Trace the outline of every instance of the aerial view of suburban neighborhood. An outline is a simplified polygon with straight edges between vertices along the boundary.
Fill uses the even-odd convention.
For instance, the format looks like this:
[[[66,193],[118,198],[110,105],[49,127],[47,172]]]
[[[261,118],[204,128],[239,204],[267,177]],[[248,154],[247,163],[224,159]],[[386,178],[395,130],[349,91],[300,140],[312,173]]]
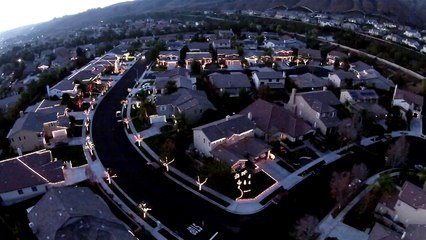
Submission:
[[[356,0],[326,1],[300,0],[132,0],[56,17],[46,22],[30,24],[0,32],[0,239],[11,240],[105,240],[147,239],[174,240],[228,240],[251,239],[318,240],[426,240],[426,144],[424,108],[426,88],[426,0]]]

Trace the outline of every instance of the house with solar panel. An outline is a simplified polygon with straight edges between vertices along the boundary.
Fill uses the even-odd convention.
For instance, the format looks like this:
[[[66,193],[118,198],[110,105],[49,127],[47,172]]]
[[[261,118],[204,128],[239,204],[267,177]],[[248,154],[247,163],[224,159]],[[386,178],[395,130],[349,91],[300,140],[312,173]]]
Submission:
[[[340,102],[347,105],[351,111],[360,115],[361,115],[364,110],[372,120],[379,121],[385,119],[387,113],[388,113],[386,109],[380,106],[378,102],[379,97],[374,89],[349,89],[347,90],[342,90],[340,96]]]
[[[16,157],[0,161],[0,205],[7,206],[38,196],[46,192],[48,188],[56,186],[61,186],[65,185],[65,181],[62,161],[54,161],[50,150],[41,150]]]
[[[236,114],[232,116],[226,116],[226,118],[197,127],[193,129],[193,133],[194,147],[203,155],[207,157],[212,157],[217,160],[226,162],[235,171],[236,171],[245,167],[247,160],[254,164],[266,160],[271,159],[271,147],[263,141],[255,137],[255,131],[256,127],[252,120],[249,119],[247,115]]]

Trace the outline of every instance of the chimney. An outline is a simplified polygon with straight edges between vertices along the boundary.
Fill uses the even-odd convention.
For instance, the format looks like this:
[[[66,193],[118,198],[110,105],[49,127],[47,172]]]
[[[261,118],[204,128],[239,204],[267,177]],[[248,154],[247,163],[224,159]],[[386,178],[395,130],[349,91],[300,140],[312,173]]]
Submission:
[[[19,112],[20,117],[23,117],[24,116],[24,112],[22,110],[20,111]]]
[[[323,86],[323,91],[327,91],[327,86]]]
[[[295,100],[296,88],[292,88],[292,91],[289,99],[288,104],[295,104]]]
[[[17,152],[20,157],[21,156],[23,155],[22,150],[19,146],[17,149]]]
[[[226,115],[225,119],[226,119],[227,122],[230,118],[230,115]]]
[[[28,225],[31,230],[32,230],[33,234],[36,234],[37,232],[37,230],[34,223],[33,222],[29,222]]]
[[[250,112],[248,112],[247,116],[250,121],[252,120],[252,113]]]

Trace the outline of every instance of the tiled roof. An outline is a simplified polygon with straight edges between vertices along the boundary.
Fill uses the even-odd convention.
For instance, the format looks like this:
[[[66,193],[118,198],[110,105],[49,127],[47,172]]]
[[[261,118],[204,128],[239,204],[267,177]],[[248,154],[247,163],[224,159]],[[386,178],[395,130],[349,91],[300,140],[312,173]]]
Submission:
[[[334,106],[339,105],[341,104],[339,100],[337,98],[332,92],[328,91],[312,91],[310,92],[296,93],[296,95],[303,97],[308,104],[316,111],[320,113],[327,112],[332,112],[335,110]]]
[[[257,157],[271,149],[269,145],[255,138],[251,137],[247,137],[240,140],[235,143],[228,145],[222,144],[213,149],[211,153],[215,157],[219,159],[228,162],[232,166],[240,160],[245,159],[248,155],[253,158]]]
[[[184,111],[193,107],[202,105],[206,108],[214,109],[213,104],[209,101],[205,92],[183,88],[179,88],[177,91],[171,94],[157,97],[156,104],[157,106],[162,105],[166,105],[170,104],[176,106],[182,111]]]
[[[0,161],[0,193],[8,192],[39,185],[64,181],[62,169],[63,162],[59,161],[52,162],[51,152],[47,150],[40,151],[31,153],[21,156]]]
[[[218,73],[214,73],[209,75],[210,80],[215,87],[218,88],[225,88],[223,89],[230,88],[250,88],[251,84],[249,79],[246,74],[241,73],[225,74]]]
[[[419,106],[423,106],[423,96],[416,94],[415,93],[400,89],[398,89],[396,90],[395,99],[403,99],[407,102],[411,104],[415,104]]]
[[[302,89],[305,88],[318,88],[322,87],[327,86],[328,82],[328,80],[321,78],[316,76],[311,73],[304,73],[306,74],[298,75],[292,75],[289,77],[293,80],[297,87]]]
[[[116,217],[110,210],[105,202],[100,197],[96,195],[87,187],[66,187],[62,188],[53,188],[48,191],[31,210],[27,215],[30,222],[32,222],[38,239],[105,239],[109,240],[116,239],[135,239],[128,231],[128,227]]]
[[[416,209],[426,209],[426,191],[415,185],[410,182],[406,181],[403,185],[401,191],[399,195],[399,200],[404,202],[412,207]]]
[[[396,232],[386,227],[379,223],[376,223],[370,233],[368,240],[400,240],[401,238],[401,236]]]
[[[230,116],[224,119],[220,120],[201,126],[193,129],[195,130],[199,130],[203,131],[207,138],[211,141],[215,141],[219,139],[231,137],[234,134],[240,134],[256,128],[252,121],[250,121],[245,115],[235,114],[237,115]]]
[[[46,122],[51,122],[57,120],[57,114],[56,112],[48,113],[48,114],[40,112],[29,112],[24,115],[24,116],[17,119],[14,124],[12,128],[9,132],[7,136],[8,138],[12,136],[19,131],[23,130],[27,130],[37,132],[42,132],[43,128],[43,124]]]
[[[272,71],[261,71],[253,73],[253,76],[255,73],[260,80],[265,79],[284,79],[282,72]]]
[[[250,113],[254,122],[255,122],[256,126],[264,132],[269,132],[275,129],[278,131],[285,133],[295,138],[302,136],[308,132],[312,128],[302,119],[298,118],[292,113],[284,108],[272,103],[266,101],[261,99],[258,99],[246,108],[239,113],[246,115]]]

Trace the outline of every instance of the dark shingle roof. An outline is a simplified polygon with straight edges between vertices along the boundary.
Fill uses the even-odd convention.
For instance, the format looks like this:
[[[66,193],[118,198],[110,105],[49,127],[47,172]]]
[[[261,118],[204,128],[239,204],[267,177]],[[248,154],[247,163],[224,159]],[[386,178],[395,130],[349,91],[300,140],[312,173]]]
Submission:
[[[251,84],[249,79],[246,74],[241,73],[225,74],[218,73],[214,73],[209,75],[211,83],[217,88],[225,88],[223,89],[230,88],[250,88]]]
[[[12,136],[19,131],[23,130],[27,130],[37,132],[42,132],[43,128],[43,124],[47,122],[51,122],[57,120],[57,114],[56,112],[48,113],[47,114],[42,112],[29,112],[24,115],[24,116],[17,119],[14,124],[12,128],[9,132],[7,136],[8,138]]]
[[[261,99],[258,99],[246,108],[241,111],[240,114],[248,115],[250,113],[254,122],[255,122],[256,126],[264,132],[269,132],[275,129],[279,131],[287,134],[295,138],[302,136],[308,132],[312,128],[302,119],[298,118],[292,113],[284,108],[272,103],[266,101]]]
[[[318,88],[322,87],[327,86],[328,82],[328,80],[318,77],[310,73],[304,73],[306,74],[298,75],[291,75],[290,77],[294,82],[298,88]]]
[[[418,187],[410,182],[406,181],[403,186],[400,193],[399,198],[402,201],[416,209],[426,209],[426,191]]]
[[[252,74],[256,74],[259,79],[282,79],[284,78],[282,72],[272,71],[259,71],[261,72],[256,72]]]
[[[39,185],[64,181],[64,178],[62,170],[62,162],[58,161],[52,162],[51,152],[47,150],[40,151],[31,153],[17,157],[0,161],[0,193],[8,192],[25,188]]]
[[[256,126],[245,115],[235,114],[237,115],[230,116],[224,119],[213,122],[193,129],[195,130],[199,130],[203,131],[207,138],[211,141],[215,141],[219,139],[230,137],[234,134],[239,134],[255,129]]]
[[[310,92],[296,93],[296,95],[298,95],[304,98],[307,103],[316,111],[320,113],[331,112],[335,110],[334,106],[339,105],[341,104],[339,100],[332,92],[328,91],[314,91]]]
[[[189,89],[183,88],[179,88],[178,91],[173,93],[169,95],[159,96],[156,101],[156,105],[166,105],[170,104],[176,106],[182,111],[193,107],[198,105],[202,105],[206,108],[214,109],[213,104],[209,101],[205,92]]]
[[[106,204],[100,197],[96,195],[87,187],[67,187],[63,188],[51,188],[31,210],[27,215],[30,222],[32,222],[36,231],[36,236],[40,239],[121,239],[135,239],[128,231],[128,227],[117,218],[115,217]]]
[[[410,104],[415,104],[419,106],[423,106],[423,96],[416,94],[415,93],[400,89],[398,89],[396,90],[395,99],[403,99]]]

